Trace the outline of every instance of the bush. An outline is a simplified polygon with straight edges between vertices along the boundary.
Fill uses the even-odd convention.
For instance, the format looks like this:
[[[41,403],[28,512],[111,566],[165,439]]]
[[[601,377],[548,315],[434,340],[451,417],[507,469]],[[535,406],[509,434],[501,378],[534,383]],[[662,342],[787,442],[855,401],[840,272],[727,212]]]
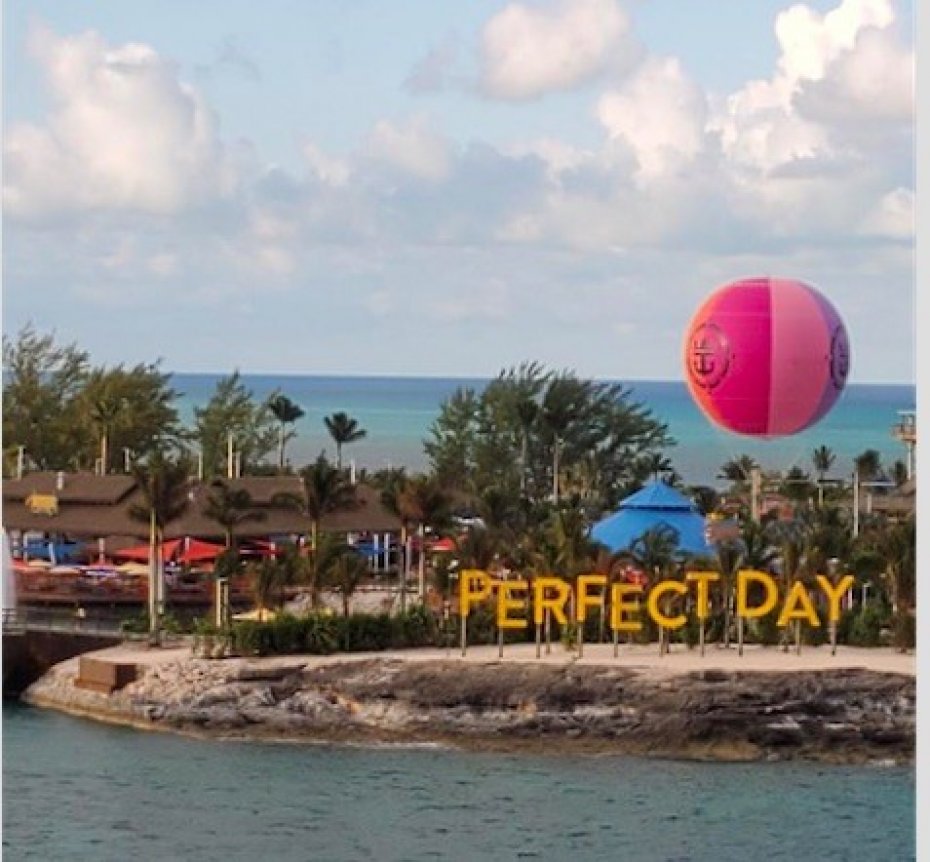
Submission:
[[[894,620],[894,645],[900,650],[914,649],[916,643],[916,619],[914,615],[907,612],[899,611]]]
[[[860,611],[853,619],[849,631],[849,641],[850,645],[870,647],[879,646],[881,642],[881,633],[883,628],[888,625],[890,614],[884,609],[876,605],[872,605]]]

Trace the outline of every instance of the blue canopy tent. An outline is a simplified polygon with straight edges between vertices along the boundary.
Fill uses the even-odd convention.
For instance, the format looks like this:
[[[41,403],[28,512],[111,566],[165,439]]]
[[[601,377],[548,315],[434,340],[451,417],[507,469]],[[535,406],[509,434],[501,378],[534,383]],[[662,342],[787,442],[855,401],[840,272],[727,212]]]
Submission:
[[[636,540],[648,531],[666,525],[676,531],[678,539],[678,551],[693,555],[713,555],[714,548],[707,542],[705,534],[706,521],[692,501],[663,482],[652,482],[620,503],[617,511],[595,524],[591,532],[591,538],[603,544],[612,551],[629,550]]]

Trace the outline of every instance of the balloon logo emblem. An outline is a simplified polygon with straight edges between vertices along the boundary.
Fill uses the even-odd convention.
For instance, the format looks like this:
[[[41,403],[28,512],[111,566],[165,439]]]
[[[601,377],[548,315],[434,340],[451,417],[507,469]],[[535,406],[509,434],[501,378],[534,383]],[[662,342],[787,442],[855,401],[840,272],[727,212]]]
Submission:
[[[712,324],[705,324],[698,327],[693,334],[691,340],[690,357],[688,366],[692,378],[697,385],[704,389],[712,389],[720,383],[727,371],[729,364],[729,347],[725,336],[719,328]]]

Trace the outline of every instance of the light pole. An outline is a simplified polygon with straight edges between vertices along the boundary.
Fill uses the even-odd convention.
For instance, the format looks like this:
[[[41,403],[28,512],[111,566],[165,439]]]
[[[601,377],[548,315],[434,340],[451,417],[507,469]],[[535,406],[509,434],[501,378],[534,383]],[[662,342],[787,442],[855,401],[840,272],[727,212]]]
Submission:
[[[834,558],[827,559],[827,564],[828,572],[832,587],[836,585],[835,581],[837,569],[839,562],[838,558]],[[835,656],[837,651],[837,620],[830,620],[831,655]]]

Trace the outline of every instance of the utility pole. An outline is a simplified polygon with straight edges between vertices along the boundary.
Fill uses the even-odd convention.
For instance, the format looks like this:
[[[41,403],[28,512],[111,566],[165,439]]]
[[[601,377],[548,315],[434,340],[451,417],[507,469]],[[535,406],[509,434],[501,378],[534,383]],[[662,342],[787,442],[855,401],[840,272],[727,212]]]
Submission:
[[[750,474],[751,490],[751,519],[757,523],[760,519],[760,505],[761,483],[761,469],[758,467],[753,467]]]
[[[853,538],[858,537],[859,533],[859,475],[858,466],[854,469],[853,478],[853,523],[852,532]]]

